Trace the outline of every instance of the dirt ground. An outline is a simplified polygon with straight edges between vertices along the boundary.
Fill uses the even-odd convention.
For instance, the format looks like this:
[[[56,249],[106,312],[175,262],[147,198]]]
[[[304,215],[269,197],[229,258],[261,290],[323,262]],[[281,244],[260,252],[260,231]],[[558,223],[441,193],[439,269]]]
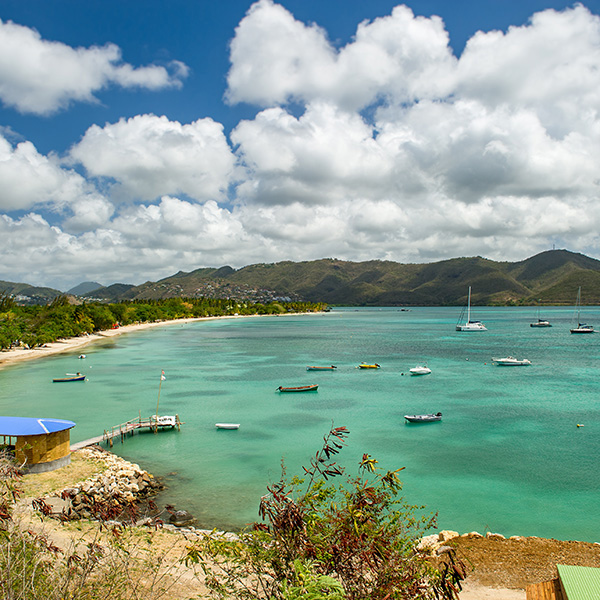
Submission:
[[[457,554],[467,565],[470,571],[465,586],[465,593],[461,595],[461,600],[497,599],[511,600],[525,597],[525,588],[531,584],[551,580],[557,576],[556,564],[600,567],[600,544],[529,537],[515,540],[458,537],[446,543],[456,548]]]

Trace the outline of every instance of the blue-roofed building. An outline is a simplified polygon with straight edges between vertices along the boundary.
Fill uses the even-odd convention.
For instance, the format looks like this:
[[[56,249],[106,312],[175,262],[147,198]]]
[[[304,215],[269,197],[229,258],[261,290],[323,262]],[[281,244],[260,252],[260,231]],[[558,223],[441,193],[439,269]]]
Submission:
[[[4,445],[14,447],[15,457],[19,463],[24,463],[24,470],[35,473],[50,471],[69,464],[71,459],[70,450],[70,429],[75,426],[75,422],[59,419],[43,418],[10,417],[0,416],[0,436],[3,440]]]

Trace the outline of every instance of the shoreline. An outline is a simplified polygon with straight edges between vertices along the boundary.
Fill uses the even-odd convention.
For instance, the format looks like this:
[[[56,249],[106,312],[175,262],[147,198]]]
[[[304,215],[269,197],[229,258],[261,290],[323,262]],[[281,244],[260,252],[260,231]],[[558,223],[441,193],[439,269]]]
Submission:
[[[126,325],[115,329],[104,330],[94,333],[76,337],[62,339],[33,349],[15,348],[0,351],[0,369],[26,361],[45,357],[77,350],[99,341],[104,340],[124,334],[135,332],[155,327],[176,324],[184,324],[192,322],[207,321],[219,319],[238,319],[243,318],[311,315],[322,314],[318,312],[301,312],[299,313],[288,313],[268,315],[231,315],[204,317],[188,317],[184,318]]]

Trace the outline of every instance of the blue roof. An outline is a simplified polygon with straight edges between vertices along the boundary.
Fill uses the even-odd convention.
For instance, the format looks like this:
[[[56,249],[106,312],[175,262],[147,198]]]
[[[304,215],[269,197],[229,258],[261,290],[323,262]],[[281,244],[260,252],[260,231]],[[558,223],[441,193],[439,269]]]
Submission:
[[[59,419],[41,418],[12,417],[0,416],[0,435],[13,436],[19,436],[40,435],[58,432],[74,427],[75,423],[71,421]]]

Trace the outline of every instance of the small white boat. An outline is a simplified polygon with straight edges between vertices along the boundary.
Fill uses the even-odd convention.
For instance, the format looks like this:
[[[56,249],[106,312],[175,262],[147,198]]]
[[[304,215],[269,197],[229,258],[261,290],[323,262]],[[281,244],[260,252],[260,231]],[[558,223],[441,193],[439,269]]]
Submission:
[[[163,427],[168,426],[175,427],[177,424],[177,418],[175,415],[171,416],[167,415],[163,416],[152,415],[150,418],[151,423]]]
[[[424,375],[429,374],[432,372],[430,368],[425,365],[420,365],[422,366],[417,366],[410,369],[409,370],[410,374],[415,376],[420,375]]]
[[[230,430],[239,429],[240,425],[241,424],[235,423],[216,423],[215,426],[218,429],[225,429]]]
[[[407,422],[412,423],[425,423],[441,421],[442,416],[442,412],[437,413],[433,414],[407,415],[403,415]]]
[[[551,323],[549,321],[545,319],[539,318],[537,322],[531,323],[530,322],[530,327],[552,327]]]
[[[81,359],[85,359],[86,357],[86,355],[84,354],[82,354],[77,358]]]
[[[456,326],[456,331],[464,332],[487,331],[487,328],[479,321],[471,320],[471,286],[469,286],[468,291],[468,298],[466,321],[462,322],[464,317],[465,308],[463,306],[463,310],[459,318],[459,320]]]
[[[500,366],[526,366],[531,365],[531,361],[527,359],[518,359],[512,356],[508,356],[503,358],[492,358],[492,362]]]

